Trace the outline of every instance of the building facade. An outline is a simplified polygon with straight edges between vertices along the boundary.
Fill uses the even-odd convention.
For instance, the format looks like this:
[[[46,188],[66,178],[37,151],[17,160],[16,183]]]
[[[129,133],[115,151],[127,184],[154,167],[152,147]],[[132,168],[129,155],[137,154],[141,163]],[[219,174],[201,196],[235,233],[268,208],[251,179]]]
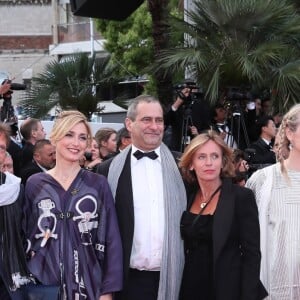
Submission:
[[[0,9],[1,13],[0,24],[0,71],[6,71],[10,79],[17,83],[30,82],[31,78],[42,72],[46,64],[55,59],[59,60],[62,56],[78,52],[90,52],[105,53],[103,47],[103,40],[100,35],[95,32],[94,24],[89,18],[83,17],[75,17],[71,11],[69,0],[0,0]],[[22,96],[23,91],[14,91],[13,102],[16,103]]]

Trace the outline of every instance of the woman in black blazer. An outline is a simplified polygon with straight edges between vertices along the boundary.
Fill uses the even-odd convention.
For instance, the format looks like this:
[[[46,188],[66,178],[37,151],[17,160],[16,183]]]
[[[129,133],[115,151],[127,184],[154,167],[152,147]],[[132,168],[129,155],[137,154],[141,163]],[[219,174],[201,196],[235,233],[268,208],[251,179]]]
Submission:
[[[234,167],[232,163],[232,151],[215,131],[210,130],[195,137],[184,151],[179,164],[183,177],[187,183],[187,192],[188,200],[187,209],[183,214],[181,220],[181,232],[185,245],[185,265],[181,287],[180,300],[256,300],[265,298],[268,294],[259,279],[261,254],[260,253],[260,239],[258,213],[254,195],[251,190],[232,183],[232,178],[234,174]]]

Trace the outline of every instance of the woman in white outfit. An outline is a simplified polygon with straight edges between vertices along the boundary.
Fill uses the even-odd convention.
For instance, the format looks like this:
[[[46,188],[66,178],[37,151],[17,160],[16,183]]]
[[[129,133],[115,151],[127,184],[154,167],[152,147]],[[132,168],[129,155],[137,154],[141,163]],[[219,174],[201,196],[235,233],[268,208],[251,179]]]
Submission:
[[[261,264],[261,279],[269,294],[267,299],[276,300],[292,300],[300,299],[300,125],[300,103],[290,109],[285,115],[279,129],[279,162],[266,168],[256,171],[247,181],[246,186],[252,189],[255,193],[259,211],[261,234],[262,261]],[[287,144],[290,150],[288,158],[284,159],[285,155],[280,155],[280,153],[286,150]]]

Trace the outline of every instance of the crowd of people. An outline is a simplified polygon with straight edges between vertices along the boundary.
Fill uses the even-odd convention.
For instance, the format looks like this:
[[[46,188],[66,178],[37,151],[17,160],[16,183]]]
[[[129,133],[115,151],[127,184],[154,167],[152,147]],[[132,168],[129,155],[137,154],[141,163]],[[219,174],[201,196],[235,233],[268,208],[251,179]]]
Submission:
[[[295,105],[279,121],[267,113],[260,113],[259,100],[254,108],[245,108],[245,121],[256,125],[255,130],[246,133],[235,122],[235,112],[227,108],[225,103],[219,103],[210,110],[211,121],[186,123],[192,136],[183,149],[178,137],[169,145],[163,141],[167,123],[176,120],[180,107],[189,95],[185,86],[168,113],[165,112],[159,100],[152,96],[141,95],[130,102],[123,128],[117,131],[111,128],[101,128],[93,135],[86,117],[77,110],[62,111],[56,119],[48,140],[40,120],[31,118],[21,123],[22,146],[15,141],[13,130],[6,124],[0,123],[0,234],[0,291],[1,299],[31,299],[28,293],[49,293],[48,287],[55,288],[57,299],[126,300],[257,300],[261,299],[280,300],[300,299],[299,257],[300,223],[299,219],[300,167],[300,104]],[[253,164],[259,168],[251,171]]]

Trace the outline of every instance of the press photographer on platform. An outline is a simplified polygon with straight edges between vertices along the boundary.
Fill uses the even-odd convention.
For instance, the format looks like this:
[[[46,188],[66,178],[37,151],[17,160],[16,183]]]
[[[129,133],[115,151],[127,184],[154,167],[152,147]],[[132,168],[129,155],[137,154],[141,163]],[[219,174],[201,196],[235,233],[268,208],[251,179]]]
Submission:
[[[12,95],[14,90],[24,90],[26,89],[26,85],[18,83],[14,83],[10,80],[8,79],[4,79],[0,87],[0,90],[3,90],[2,94],[0,91],[0,99],[1,97],[3,100],[3,104],[1,107],[0,114],[0,118],[1,122],[12,123],[17,122],[17,118],[15,115],[14,109],[12,103]]]
[[[185,147],[195,135],[204,130],[208,129],[210,125],[210,105],[204,98],[204,96],[200,89],[196,84],[196,83],[190,80],[186,80],[182,83],[174,86],[175,100],[165,116],[165,121],[166,129],[170,135],[168,140],[165,141],[171,150],[179,151],[183,152]]]

